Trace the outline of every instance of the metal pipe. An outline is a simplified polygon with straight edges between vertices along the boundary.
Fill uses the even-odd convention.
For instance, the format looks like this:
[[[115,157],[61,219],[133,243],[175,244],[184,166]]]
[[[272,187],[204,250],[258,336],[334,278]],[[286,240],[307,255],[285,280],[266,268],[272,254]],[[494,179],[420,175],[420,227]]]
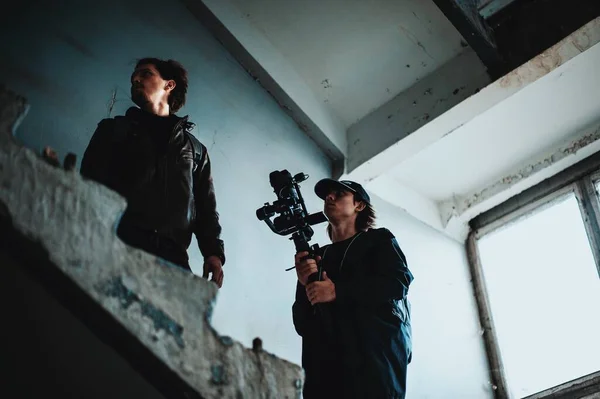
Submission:
[[[474,292],[482,330],[482,335],[486,350],[492,388],[496,399],[510,399],[507,381],[500,353],[500,349],[494,327],[488,295],[483,275],[477,243],[476,232],[471,231],[467,240],[467,254],[470,271],[473,283]]]

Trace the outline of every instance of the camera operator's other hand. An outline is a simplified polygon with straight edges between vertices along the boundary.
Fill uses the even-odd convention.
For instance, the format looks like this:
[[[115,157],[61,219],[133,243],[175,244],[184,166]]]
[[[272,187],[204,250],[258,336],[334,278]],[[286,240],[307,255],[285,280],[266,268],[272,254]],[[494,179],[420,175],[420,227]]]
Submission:
[[[326,272],[323,272],[323,281],[317,281],[310,283],[306,286],[306,293],[307,297],[312,305],[320,303],[325,303],[334,301],[336,298],[335,285],[332,280],[329,279]]]
[[[317,255],[317,259],[307,259],[301,260],[309,254],[306,250],[305,252],[300,252],[295,255],[295,266],[299,282],[304,286],[306,286],[308,278],[311,275],[318,272],[317,262],[320,261],[321,257]]]
[[[220,289],[222,287],[224,275],[222,268],[222,263],[221,259],[217,256],[210,256],[205,259],[203,270],[203,277],[208,279],[210,273],[212,276],[211,281],[214,281]]]

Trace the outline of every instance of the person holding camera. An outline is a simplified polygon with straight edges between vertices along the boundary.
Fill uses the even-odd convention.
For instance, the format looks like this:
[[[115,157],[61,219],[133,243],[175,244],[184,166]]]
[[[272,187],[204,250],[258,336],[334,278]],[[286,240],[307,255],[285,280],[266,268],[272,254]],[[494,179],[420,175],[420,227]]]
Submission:
[[[203,275],[207,278],[212,274],[212,279],[220,288],[223,282],[224,246],[220,237],[221,229],[211,173],[211,165],[206,147],[197,140],[191,132],[194,126],[187,116],[181,117],[174,114],[185,104],[188,84],[187,71],[177,61],[154,58],[145,58],[138,61],[131,76],[131,98],[138,107],[130,107],[123,116],[101,120],[82,158],[81,174],[114,190],[126,198],[127,208],[119,223],[117,234],[125,243],[144,250],[191,271],[187,251],[194,233],[204,259]]]
[[[304,398],[405,398],[407,367],[412,357],[410,307],[407,295],[413,276],[407,266],[406,259],[393,234],[385,228],[374,229],[375,215],[369,196],[359,183],[324,179],[315,184],[315,192],[324,202],[324,212],[329,221],[327,231],[332,243],[319,249],[316,259],[306,259],[308,252],[300,252],[295,255],[295,266],[298,278],[295,301],[293,307],[293,320],[297,332],[302,338],[302,365],[305,371]],[[321,272],[321,281],[314,281],[314,274]]]

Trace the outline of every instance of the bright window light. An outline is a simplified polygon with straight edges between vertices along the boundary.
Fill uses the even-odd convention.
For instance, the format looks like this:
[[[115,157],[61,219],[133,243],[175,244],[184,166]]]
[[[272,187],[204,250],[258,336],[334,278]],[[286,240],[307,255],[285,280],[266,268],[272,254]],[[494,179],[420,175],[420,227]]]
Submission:
[[[529,215],[484,236],[478,242],[481,262],[502,358],[510,391],[514,397],[523,397],[555,386],[600,370],[600,280],[576,198],[572,192],[564,195]]]

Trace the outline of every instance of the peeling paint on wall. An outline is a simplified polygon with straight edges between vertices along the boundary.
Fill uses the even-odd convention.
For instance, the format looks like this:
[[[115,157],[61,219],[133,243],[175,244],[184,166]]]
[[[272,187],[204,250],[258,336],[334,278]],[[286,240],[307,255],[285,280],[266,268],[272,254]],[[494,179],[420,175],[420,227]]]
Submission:
[[[600,123],[583,135],[569,142],[537,161],[526,164],[514,172],[504,176],[491,185],[483,189],[465,196],[459,202],[460,206],[459,213],[462,214],[467,210],[501,192],[506,190],[525,179],[562,160],[567,157],[575,154],[582,149],[600,140]]]
[[[600,18],[591,22],[518,68],[507,74],[498,81],[501,88],[519,88],[540,78],[562,65],[577,55],[587,50],[600,41]]]
[[[451,199],[443,201],[438,202],[437,206],[439,210],[442,222],[442,226],[446,227],[450,222],[453,218],[460,216],[457,210],[458,208],[457,202],[457,197],[453,196]]]

